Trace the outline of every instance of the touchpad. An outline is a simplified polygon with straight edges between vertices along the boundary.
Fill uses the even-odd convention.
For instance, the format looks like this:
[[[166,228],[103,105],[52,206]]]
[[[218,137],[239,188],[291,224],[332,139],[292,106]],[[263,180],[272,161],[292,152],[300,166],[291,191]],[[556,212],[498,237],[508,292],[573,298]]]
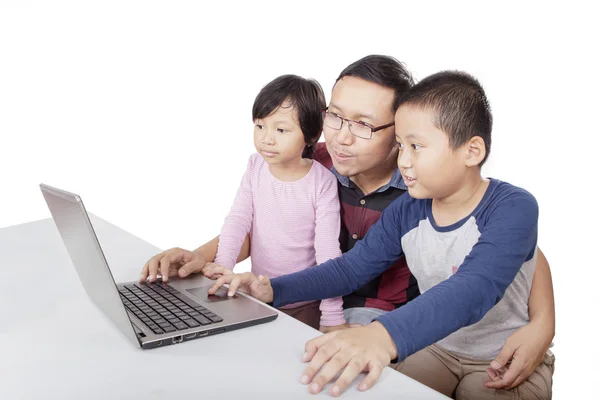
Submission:
[[[237,298],[237,294],[231,297],[228,296],[228,290],[225,288],[219,288],[215,294],[211,295],[208,294],[208,289],[209,291],[210,286],[205,286],[203,287],[194,288],[185,290],[190,293],[190,294],[202,301],[209,303],[231,300]]]

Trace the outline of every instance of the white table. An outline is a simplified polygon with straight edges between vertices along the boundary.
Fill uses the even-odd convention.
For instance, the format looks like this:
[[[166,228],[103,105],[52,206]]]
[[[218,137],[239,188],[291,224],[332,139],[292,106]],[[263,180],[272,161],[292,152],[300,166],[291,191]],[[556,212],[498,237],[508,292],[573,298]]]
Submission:
[[[282,313],[274,322],[153,350],[141,350],[134,347],[88,299],[79,281],[53,221],[47,219],[0,229],[0,259],[2,264],[0,284],[0,399],[182,399],[232,398],[236,396],[285,399],[330,397],[326,390],[315,397],[298,381],[305,365],[300,361],[305,342],[320,333]],[[144,262],[160,250],[98,217],[92,216],[93,224],[117,282],[136,280]],[[358,380],[342,395],[344,399],[392,398],[397,399],[441,399],[446,397],[387,367],[377,385],[365,393],[357,391]]]

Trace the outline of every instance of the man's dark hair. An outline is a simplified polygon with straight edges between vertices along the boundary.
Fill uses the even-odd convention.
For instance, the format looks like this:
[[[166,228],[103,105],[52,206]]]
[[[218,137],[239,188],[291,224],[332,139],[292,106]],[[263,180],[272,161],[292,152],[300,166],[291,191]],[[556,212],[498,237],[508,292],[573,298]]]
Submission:
[[[303,134],[306,146],[303,152],[302,158],[312,158],[312,154],[314,150],[314,144],[319,140],[323,126],[322,111],[326,106],[324,93],[322,88],[316,80],[303,78],[296,75],[282,75],[269,83],[261,89],[254,102],[252,110],[252,116],[253,120],[265,118],[278,109],[284,102],[288,101],[291,107],[296,109],[301,130]]]
[[[431,110],[435,115],[433,124],[448,135],[451,148],[456,149],[466,143],[473,137],[479,136],[484,140],[486,154],[480,165],[484,164],[488,157],[491,149],[491,135],[493,119],[490,106],[482,86],[473,76],[461,71],[442,71],[425,78],[412,87],[400,100],[399,106],[407,105],[418,108]]]
[[[342,71],[336,80],[336,84],[341,79],[347,76],[354,76],[380,85],[387,88],[393,89],[395,93],[392,111],[394,112],[397,110],[399,98],[414,84],[414,80],[403,64],[393,57],[381,55],[369,55],[351,64]]]

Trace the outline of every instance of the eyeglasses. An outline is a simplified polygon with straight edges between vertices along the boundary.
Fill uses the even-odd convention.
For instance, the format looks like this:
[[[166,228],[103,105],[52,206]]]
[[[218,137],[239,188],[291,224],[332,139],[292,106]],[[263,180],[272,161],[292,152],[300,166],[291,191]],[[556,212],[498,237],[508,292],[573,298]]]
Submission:
[[[374,132],[393,126],[394,122],[376,127],[374,127],[366,123],[343,118],[335,113],[330,112],[326,109],[322,111],[323,122],[325,126],[335,130],[341,130],[344,121],[348,122],[348,128],[351,134],[357,137],[365,139],[371,139]]]

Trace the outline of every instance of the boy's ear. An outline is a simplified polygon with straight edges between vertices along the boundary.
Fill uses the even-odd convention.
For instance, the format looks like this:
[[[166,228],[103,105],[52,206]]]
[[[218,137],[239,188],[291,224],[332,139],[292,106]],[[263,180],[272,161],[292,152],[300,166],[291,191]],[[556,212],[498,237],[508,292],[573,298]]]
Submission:
[[[467,152],[465,161],[465,165],[469,167],[478,166],[483,160],[485,158],[486,152],[485,144],[483,140],[480,136],[475,136],[470,139],[466,145],[466,150]]]

